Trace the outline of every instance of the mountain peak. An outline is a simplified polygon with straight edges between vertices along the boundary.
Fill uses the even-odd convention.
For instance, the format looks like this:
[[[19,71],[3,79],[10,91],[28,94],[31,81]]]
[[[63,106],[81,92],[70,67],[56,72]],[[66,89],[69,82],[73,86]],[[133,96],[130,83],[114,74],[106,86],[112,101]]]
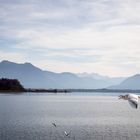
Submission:
[[[136,89],[134,90],[139,89],[140,89],[140,74],[136,74],[134,75],[130,77],[129,77],[123,81],[118,85],[115,85],[108,88],[115,89],[134,89],[132,90]]]
[[[4,61],[1,61],[1,64],[7,65],[12,64],[17,64],[17,63],[6,60],[2,60]]]
[[[2,63],[9,63],[11,62],[7,60],[3,60],[3,61],[0,62]]]
[[[25,62],[24,65],[30,66],[34,66],[30,63],[28,62]]]

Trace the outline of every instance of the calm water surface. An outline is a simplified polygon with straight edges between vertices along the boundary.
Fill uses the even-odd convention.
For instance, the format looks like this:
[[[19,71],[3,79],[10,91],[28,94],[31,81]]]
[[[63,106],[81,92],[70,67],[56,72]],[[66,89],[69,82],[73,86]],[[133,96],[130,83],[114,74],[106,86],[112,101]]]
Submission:
[[[112,93],[114,94],[106,93],[91,93],[85,94],[87,93],[55,94],[48,94],[28,93],[26,94],[18,95],[14,94],[10,95],[6,94],[0,94],[0,140],[140,140],[140,108],[136,109],[131,108],[127,101],[118,100],[117,94],[118,95],[121,93]],[[65,136],[64,131],[70,132],[70,136]],[[57,128],[52,125],[53,121],[57,124]]]

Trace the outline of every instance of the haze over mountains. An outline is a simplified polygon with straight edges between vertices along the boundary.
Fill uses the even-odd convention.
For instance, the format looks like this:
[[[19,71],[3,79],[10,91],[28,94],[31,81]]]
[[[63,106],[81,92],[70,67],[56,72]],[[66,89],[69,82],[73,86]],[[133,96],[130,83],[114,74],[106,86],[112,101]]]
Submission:
[[[107,76],[103,76],[95,73],[90,74],[86,73],[80,73],[76,74],[68,72],[59,73],[55,73],[50,71],[44,71],[37,67],[29,63],[20,64],[8,61],[2,61],[0,64],[0,78],[14,78],[18,79],[25,88],[79,88],[83,89],[85,88],[92,89],[103,88],[120,89],[140,89],[140,75],[136,75],[128,78],[121,77],[117,78],[111,78]],[[113,86],[113,85],[117,85],[118,86]]]

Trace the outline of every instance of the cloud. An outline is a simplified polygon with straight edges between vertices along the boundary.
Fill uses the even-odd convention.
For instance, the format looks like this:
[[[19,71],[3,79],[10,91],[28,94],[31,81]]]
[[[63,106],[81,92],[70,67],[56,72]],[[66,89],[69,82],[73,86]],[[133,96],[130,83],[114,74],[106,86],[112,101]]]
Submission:
[[[15,62],[26,62],[26,60],[23,54],[12,52],[10,52],[0,51],[0,60],[9,60]]]
[[[137,0],[120,0],[116,1],[108,0],[69,0],[70,1],[62,0],[36,0],[32,1],[28,0],[7,0],[3,1],[1,0],[0,3],[1,8],[0,11],[0,44],[1,54],[1,59],[20,60],[30,61],[45,69],[45,66],[47,70],[49,66],[51,70],[60,71],[81,71],[98,72],[103,74],[112,75],[127,75],[139,72],[140,47],[139,49],[140,42],[139,38],[140,34],[140,17],[138,13],[140,13],[140,2]]]

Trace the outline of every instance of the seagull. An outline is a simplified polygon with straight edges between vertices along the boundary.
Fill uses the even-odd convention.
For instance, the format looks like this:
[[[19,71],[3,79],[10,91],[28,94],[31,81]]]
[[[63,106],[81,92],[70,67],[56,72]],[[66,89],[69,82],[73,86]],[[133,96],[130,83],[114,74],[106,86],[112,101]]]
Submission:
[[[56,127],[58,126],[54,123],[51,124],[55,127]]]
[[[64,131],[65,136],[69,136],[70,135],[70,131],[69,133],[66,131]]]
[[[135,94],[127,94],[125,95],[121,95],[120,94],[119,99],[129,100],[128,101],[131,106],[132,107],[136,109],[138,108],[138,101],[140,97],[140,96],[139,96]]]

